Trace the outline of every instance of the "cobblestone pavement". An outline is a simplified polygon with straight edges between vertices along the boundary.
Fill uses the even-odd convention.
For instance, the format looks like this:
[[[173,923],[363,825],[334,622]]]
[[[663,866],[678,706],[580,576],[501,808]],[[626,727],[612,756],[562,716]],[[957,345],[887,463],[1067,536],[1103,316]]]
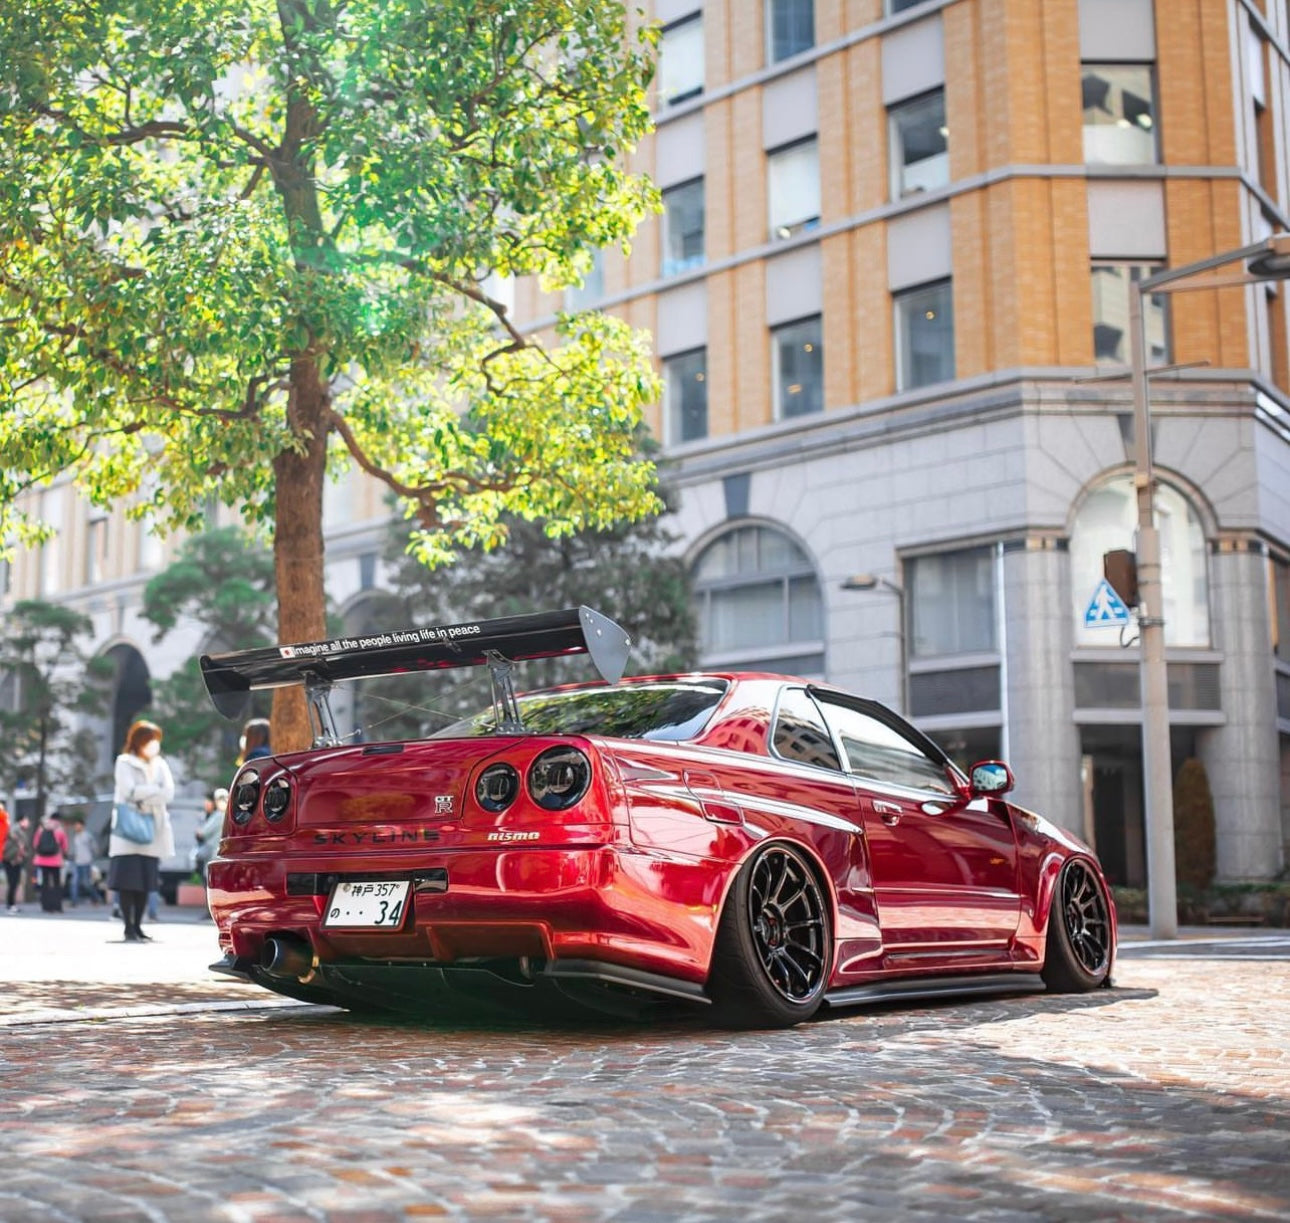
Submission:
[[[1079,998],[1038,996],[842,1012],[785,1033],[719,1033],[691,1020],[646,1027],[595,1021],[557,1025],[471,1019],[433,1024],[371,1019],[295,1004],[203,974],[214,947],[210,923],[163,922],[152,946],[115,944],[116,930],[96,920],[0,918],[0,1219],[260,1223],[308,1219],[339,1223],[427,1218],[546,1220],[1012,1219],[1290,1219],[1290,937],[1283,932],[1225,932],[1219,940],[1127,944],[1114,989]]]

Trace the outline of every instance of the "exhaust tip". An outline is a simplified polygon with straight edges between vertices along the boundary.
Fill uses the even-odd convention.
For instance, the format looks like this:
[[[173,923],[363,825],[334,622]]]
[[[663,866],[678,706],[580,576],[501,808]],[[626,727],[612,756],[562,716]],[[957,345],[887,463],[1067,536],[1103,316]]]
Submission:
[[[259,965],[265,972],[274,977],[300,980],[311,975],[313,967],[313,955],[309,944],[296,936],[276,935],[265,939],[261,951]]]

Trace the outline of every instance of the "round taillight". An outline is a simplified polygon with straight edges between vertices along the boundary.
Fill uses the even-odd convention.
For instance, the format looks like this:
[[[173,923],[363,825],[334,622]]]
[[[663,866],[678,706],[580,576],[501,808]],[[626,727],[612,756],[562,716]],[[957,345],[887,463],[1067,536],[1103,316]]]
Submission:
[[[510,764],[498,763],[486,767],[478,778],[475,788],[475,796],[481,807],[490,812],[497,813],[503,811],[513,803],[518,794],[520,782],[519,774]]]
[[[587,791],[591,778],[591,763],[582,751],[573,747],[555,747],[542,752],[530,765],[527,780],[529,793],[538,805],[548,810],[564,810],[576,804]]]
[[[263,808],[266,819],[273,823],[282,819],[288,808],[290,801],[290,783],[284,778],[280,777],[275,779],[265,788],[263,800]]]
[[[248,770],[240,776],[234,789],[231,800],[232,817],[235,824],[244,825],[250,821],[258,802],[260,791],[260,776],[255,770]]]

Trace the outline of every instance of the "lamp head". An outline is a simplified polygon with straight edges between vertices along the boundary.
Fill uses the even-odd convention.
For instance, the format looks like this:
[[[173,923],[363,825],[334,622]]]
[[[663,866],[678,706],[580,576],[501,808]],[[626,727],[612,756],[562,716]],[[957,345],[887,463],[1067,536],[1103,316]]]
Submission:
[[[1278,280],[1290,278],[1290,232],[1272,235],[1265,241],[1265,249],[1248,260],[1247,269],[1251,276],[1264,280]]]

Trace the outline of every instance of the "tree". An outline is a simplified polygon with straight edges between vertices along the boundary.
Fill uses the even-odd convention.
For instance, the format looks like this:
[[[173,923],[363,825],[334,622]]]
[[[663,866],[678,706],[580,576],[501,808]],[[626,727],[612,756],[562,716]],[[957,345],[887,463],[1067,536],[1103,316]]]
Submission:
[[[637,522],[553,539],[538,522],[511,521],[507,547],[490,552],[478,546],[461,550],[452,568],[431,572],[407,553],[407,524],[393,523],[384,558],[393,565],[393,593],[371,605],[364,630],[388,629],[394,623],[420,626],[545,611],[585,604],[613,618],[628,632],[634,642],[627,672],[634,674],[681,671],[694,667],[699,649],[688,573],[681,558],[665,552],[674,540],[656,514]],[[483,707],[488,702],[488,680],[473,668],[363,682],[359,699],[362,720],[382,724],[382,737],[413,737]],[[517,682],[522,689],[593,678],[584,657],[526,662]]]
[[[1213,800],[1205,768],[1199,759],[1190,756],[1183,763],[1175,780],[1173,793],[1176,876],[1179,883],[1197,891],[1204,891],[1213,883],[1217,862],[1215,817]]]
[[[173,562],[150,580],[144,589],[142,615],[155,626],[154,642],[161,640],[186,617],[197,621],[203,629],[202,652],[220,652],[265,646],[273,642],[274,607],[274,563],[268,550],[238,527],[223,527],[186,538]],[[196,655],[192,656],[165,679],[154,682],[152,715],[164,727],[166,753],[180,759],[191,776],[208,778],[212,785],[226,780],[235,757],[237,731],[216,713],[205,692]],[[250,716],[266,716],[269,706],[262,694],[256,694]]]
[[[418,526],[410,541],[423,560],[444,562],[457,544],[496,546],[514,519],[540,520],[557,536],[656,509],[652,469],[633,455],[633,431],[657,388],[642,337],[602,314],[559,315],[546,341],[518,332],[488,277],[536,275],[552,288],[577,283],[597,248],[626,243],[658,193],[620,164],[649,125],[645,96],[654,28],[632,37],[622,0],[196,0],[166,7],[135,0],[29,0],[0,13],[0,349],[0,541],[35,538],[41,526],[14,506],[15,496],[66,470],[96,504],[130,497],[165,530],[197,527],[209,495],[272,527],[281,642],[324,635],[322,492],[325,473],[353,465],[386,484]],[[297,747],[307,740],[303,699],[275,700],[275,741]]]
[[[5,618],[0,643],[0,668],[6,697],[0,710],[0,729],[7,747],[0,761],[0,775],[9,789],[23,783],[35,790],[37,817],[43,817],[50,793],[91,794],[96,787],[97,738],[90,729],[74,729],[84,715],[102,713],[115,669],[106,657],[88,658],[80,643],[93,637],[91,619],[63,606],[36,600],[18,601]]]

